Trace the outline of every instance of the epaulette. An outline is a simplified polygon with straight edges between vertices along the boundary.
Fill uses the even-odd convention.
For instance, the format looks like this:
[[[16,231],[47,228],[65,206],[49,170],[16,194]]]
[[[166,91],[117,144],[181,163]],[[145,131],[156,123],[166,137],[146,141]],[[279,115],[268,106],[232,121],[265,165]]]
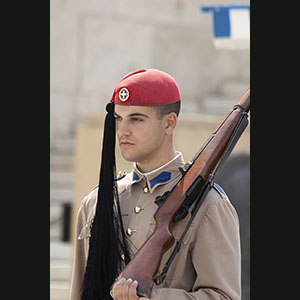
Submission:
[[[227,195],[223,189],[216,183],[214,183],[213,186],[218,193],[219,193],[221,197],[226,197],[227,199]]]

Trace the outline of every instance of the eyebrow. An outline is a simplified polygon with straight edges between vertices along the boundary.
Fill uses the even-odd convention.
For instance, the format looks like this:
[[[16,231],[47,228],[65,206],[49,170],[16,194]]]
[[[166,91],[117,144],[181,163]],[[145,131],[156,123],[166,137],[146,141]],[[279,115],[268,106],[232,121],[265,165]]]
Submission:
[[[149,116],[145,114],[139,113],[132,113],[130,114],[126,117],[140,116],[144,117],[149,118]],[[123,117],[120,116],[116,113],[115,112],[115,116],[121,118]]]

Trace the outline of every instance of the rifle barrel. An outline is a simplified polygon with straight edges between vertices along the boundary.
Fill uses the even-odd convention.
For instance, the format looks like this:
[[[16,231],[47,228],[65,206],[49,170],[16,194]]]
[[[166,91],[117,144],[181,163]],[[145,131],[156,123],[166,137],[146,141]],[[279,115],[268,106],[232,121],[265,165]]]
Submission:
[[[243,111],[248,112],[250,108],[250,86],[240,98],[238,102],[236,103],[235,107],[240,107]]]

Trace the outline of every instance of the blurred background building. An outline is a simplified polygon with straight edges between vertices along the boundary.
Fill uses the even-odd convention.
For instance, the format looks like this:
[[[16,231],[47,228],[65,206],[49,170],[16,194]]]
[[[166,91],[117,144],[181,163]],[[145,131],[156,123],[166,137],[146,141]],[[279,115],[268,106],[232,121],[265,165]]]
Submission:
[[[250,85],[250,48],[244,45],[236,48],[218,47],[213,37],[213,10],[202,8],[223,5],[249,5],[249,1],[150,0],[50,0],[50,7],[50,151],[50,277],[50,300],[67,300],[72,264],[74,233],[74,221],[80,201],[97,183],[99,169],[103,120],[106,104],[110,99],[115,86],[123,76],[132,71],[144,68],[156,68],[171,74],[177,81],[182,97],[182,110],[175,138],[176,148],[184,154],[185,160],[190,160],[200,147],[239,98]],[[240,218],[242,245],[242,270],[243,300],[250,300],[250,193],[249,186],[250,167],[250,130],[248,127],[216,181],[224,188],[237,210]],[[132,165],[122,160],[117,149],[117,166],[120,171],[130,171]]]

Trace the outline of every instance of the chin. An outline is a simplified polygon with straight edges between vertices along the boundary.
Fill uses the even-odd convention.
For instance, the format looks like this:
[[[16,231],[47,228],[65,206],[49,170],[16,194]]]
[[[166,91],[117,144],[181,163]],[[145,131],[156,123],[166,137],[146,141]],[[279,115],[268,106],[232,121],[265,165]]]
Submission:
[[[136,156],[131,154],[130,156],[130,154],[125,152],[126,151],[122,151],[121,150],[122,156],[126,161],[135,162],[136,162]]]

